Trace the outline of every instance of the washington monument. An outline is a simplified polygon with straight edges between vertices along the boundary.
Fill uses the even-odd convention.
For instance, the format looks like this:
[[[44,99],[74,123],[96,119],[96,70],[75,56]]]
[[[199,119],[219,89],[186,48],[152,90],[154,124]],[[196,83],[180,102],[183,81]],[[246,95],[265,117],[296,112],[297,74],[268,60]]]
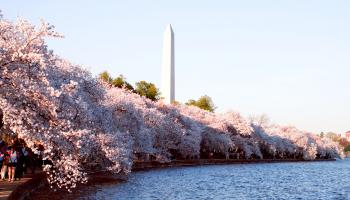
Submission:
[[[163,50],[162,70],[162,74],[161,95],[163,99],[163,101],[167,104],[171,104],[175,99],[175,65],[174,38],[174,34],[172,28],[173,27],[169,24],[166,28],[164,33]]]

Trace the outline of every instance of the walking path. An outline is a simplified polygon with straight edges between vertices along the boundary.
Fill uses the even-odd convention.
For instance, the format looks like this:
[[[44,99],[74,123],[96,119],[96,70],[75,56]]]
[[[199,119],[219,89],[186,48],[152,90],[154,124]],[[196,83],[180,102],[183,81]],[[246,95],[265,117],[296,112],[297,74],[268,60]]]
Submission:
[[[9,196],[15,188],[21,184],[26,182],[32,178],[28,177],[25,177],[27,178],[23,178],[19,181],[11,182],[6,181],[8,180],[2,181],[0,183],[0,200],[3,200],[8,199]]]
[[[12,182],[8,182],[7,178],[5,181],[0,180],[0,200],[10,199],[9,198],[11,194],[11,196],[16,195],[11,193],[16,189],[16,188],[25,186],[27,182],[38,176],[38,174],[42,174],[42,172],[40,171],[36,171],[36,173],[32,174],[25,174],[23,178],[20,180],[19,180]]]

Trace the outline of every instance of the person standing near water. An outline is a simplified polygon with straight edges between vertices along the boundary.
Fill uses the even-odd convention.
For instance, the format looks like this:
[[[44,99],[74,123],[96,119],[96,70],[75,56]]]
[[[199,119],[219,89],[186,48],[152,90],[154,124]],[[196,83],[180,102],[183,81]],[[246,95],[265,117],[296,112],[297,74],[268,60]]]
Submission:
[[[4,141],[3,142],[2,138],[0,138],[0,169],[2,168],[4,159],[5,157],[5,153],[3,152],[7,151],[4,149],[6,149],[6,145]]]
[[[15,170],[15,179],[13,180],[20,180],[23,176],[23,172],[25,160],[24,154],[22,150],[22,147],[20,146],[15,148],[17,156],[17,162]]]
[[[4,161],[3,163],[5,156],[1,151],[0,153],[0,168],[1,170],[3,165]]]
[[[8,164],[9,156],[7,152],[7,147],[2,150],[4,151],[1,151],[1,156],[3,157],[1,171],[1,180],[5,180],[7,171],[8,169]]]
[[[21,149],[21,153],[23,156],[23,174],[26,173],[27,173],[28,161],[28,154],[29,154],[27,150],[27,148],[24,144]]]
[[[7,181],[12,182],[13,182],[15,177],[15,171],[17,163],[17,153],[13,147],[11,145],[9,153],[7,154],[9,154],[8,167],[8,176],[9,180]]]

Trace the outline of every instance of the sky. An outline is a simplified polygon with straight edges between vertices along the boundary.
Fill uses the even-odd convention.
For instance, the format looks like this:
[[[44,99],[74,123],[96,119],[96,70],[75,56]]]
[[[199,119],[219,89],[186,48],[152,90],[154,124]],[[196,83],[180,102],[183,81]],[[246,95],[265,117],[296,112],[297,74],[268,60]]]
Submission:
[[[244,116],[267,114],[272,122],[284,125],[293,125],[301,129],[318,133],[331,131],[341,133],[350,130],[350,11],[350,1],[300,0],[248,0],[242,1],[234,0],[220,1],[194,0],[190,1],[182,0],[122,1],[116,0],[92,1],[86,0],[34,1],[20,0],[0,0],[0,8],[5,18],[14,21],[18,17],[24,18],[35,24],[39,24],[41,18],[55,26],[57,31],[66,37],[62,39],[48,39],[48,45],[56,54],[90,70],[94,76],[106,70],[113,76],[124,75],[131,84],[143,80],[155,83],[160,89],[163,33],[167,24],[171,23],[175,33],[176,101],[185,102],[189,99],[197,99],[203,95],[209,95],[217,107],[216,112],[238,111]]]

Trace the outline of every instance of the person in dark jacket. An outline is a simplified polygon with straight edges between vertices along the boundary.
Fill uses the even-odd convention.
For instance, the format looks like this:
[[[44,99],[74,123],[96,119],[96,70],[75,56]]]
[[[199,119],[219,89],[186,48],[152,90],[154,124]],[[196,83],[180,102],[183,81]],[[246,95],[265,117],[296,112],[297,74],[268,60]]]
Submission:
[[[23,156],[23,174],[28,172],[27,171],[27,170],[29,162],[29,154],[28,147],[25,147],[25,145],[23,145],[21,151],[21,152]]]
[[[19,146],[16,150],[17,154],[17,164],[15,170],[15,174],[14,179],[17,180],[17,179],[20,180],[23,176],[23,168],[24,160],[24,156],[20,147]]]
[[[1,150],[5,147],[3,146],[6,146],[5,142],[0,138],[0,168],[1,170],[3,161],[4,157],[3,151],[4,153],[4,151]]]
[[[9,155],[7,153],[7,147],[5,151],[1,151],[2,162],[1,173],[1,180],[5,180],[7,171],[8,169],[8,163]]]

